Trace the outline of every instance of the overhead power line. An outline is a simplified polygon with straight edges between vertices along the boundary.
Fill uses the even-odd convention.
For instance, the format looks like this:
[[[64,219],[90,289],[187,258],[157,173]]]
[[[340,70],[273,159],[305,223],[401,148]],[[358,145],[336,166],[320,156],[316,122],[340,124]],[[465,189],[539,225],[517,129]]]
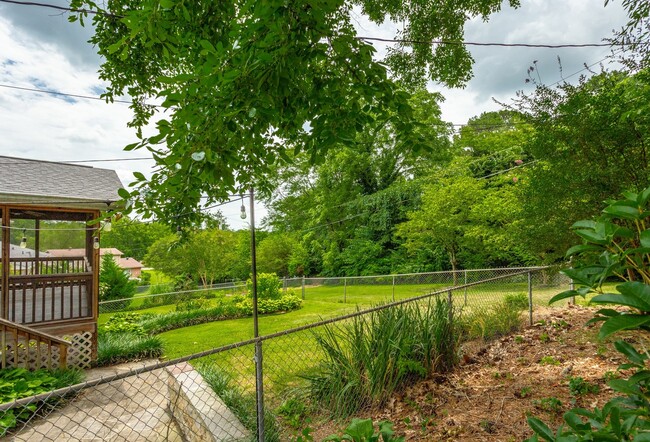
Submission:
[[[71,97],[75,98],[84,99],[94,100],[108,102],[114,102],[128,104],[133,104],[132,101],[116,99],[112,100],[107,100],[103,98],[95,96],[67,93],[43,89],[26,87],[16,86],[14,85],[0,84],[0,87],[5,88],[32,92],[49,94],[53,95]],[[6,1],[8,0],[0,0],[0,2]],[[150,105],[153,106],[159,106],[157,105]]]
[[[427,41],[421,40],[399,39],[394,39],[375,37],[358,36],[357,39],[365,41],[374,41],[390,43],[405,43],[413,45],[444,45],[467,46],[502,47],[542,48],[556,49],[573,48],[601,47],[622,46],[629,46],[629,44],[615,42],[607,43],[592,43],[570,44],[545,44],[523,43],[478,42],[463,41],[433,40]]]
[[[630,43],[615,42],[605,43],[556,44],[515,43],[483,42],[458,41],[446,40],[436,40],[426,41],[407,39],[394,39],[364,36],[356,36],[357,39],[365,41],[373,41],[389,43],[404,43],[414,45],[452,45],[475,46],[498,47],[548,48],[551,49],[574,48],[600,47],[623,46],[630,46],[634,44]],[[78,13],[85,13],[118,18],[122,18],[123,16],[104,11],[99,11],[83,9],[74,9],[46,3],[21,1],[17,0],[0,0],[1,2],[24,6],[32,6],[50,8],[62,11]]]

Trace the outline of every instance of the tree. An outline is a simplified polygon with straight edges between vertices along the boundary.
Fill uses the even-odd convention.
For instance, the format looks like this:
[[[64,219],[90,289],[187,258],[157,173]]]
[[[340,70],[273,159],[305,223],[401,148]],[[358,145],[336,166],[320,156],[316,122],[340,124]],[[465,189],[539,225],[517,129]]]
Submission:
[[[526,149],[537,162],[527,169],[527,183],[521,196],[527,202],[521,238],[528,243],[527,247],[548,263],[561,258],[572,241],[569,227],[577,220],[592,217],[607,198],[626,190],[641,190],[650,184],[649,144],[650,140],[650,70],[646,69],[632,75],[622,72],[602,72],[588,80],[582,79],[578,85],[562,84],[554,88],[539,85],[531,96],[521,96],[516,105],[536,131],[526,144]]]
[[[298,237],[306,256],[300,263],[305,274],[323,274],[332,276],[389,273],[397,263],[392,257],[401,245],[394,235],[395,226],[406,219],[406,212],[416,207],[420,192],[417,179],[447,163],[451,157],[450,127],[440,119],[439,95],[417,90],[410,99],[415,116],[422,126],[419,130],[429,146],[426,152],[418,151],[400,141],[393,123],[390,118],[368,126],[356,136],[355,147],[341,146],[327,154],[322,164],[314,166],[302,155],[291,165],[279,168],[275,185],[277,189],[268,202],[270,214],[266,222],[276,231],[293,233]]]
[[[136,172],[133,192],[122,190],[121,195],[132,200],[129,207],[178,225],[194,222],[203,195],[207,204],[226,199],[228,194],[252,185],[265,188],[274,164],[290,162],[294,153],[304,152],[311,163],[317,163],[330,150],[340,144],[352,146],[358,133],[368,126],[391,117],[397,139],[419,151],[427,148],[405,88],[422,87],[428,79],[454,86],[462,85],[471,75],[471,56],[462,43],[464,22],[473,17],[486,18],[501,8],[502,0],[468,0],[461,2],[429,0],[423,2],[362,0],[316,0],[310,3],[294,0],[180,2],[176,0],[112,0],[103,9],[91,0],[73,0],[70,7],[96,10],[94,43],[105,60],[99,76],[110,84],[105,95],[107,101],[126,93],[133,98],[135,117],[132,123],[141,139],[126,149],[148,148],[159,166],[150,179]],[[385,60],[376,59],[373,44],[357,35],[353,23],[355,5],[375,24],[390,19],[404,23],[399,35],[404,39],[392,48]],[[164,117],[156,120],[157,133],[146,138],[141,130],[158,110],[148,102],[153,97],[160,97]],[[408,41],[447,40],[449,44],[412,44]],[[82,11],[71,19],[84,19],[88,15]],[[518,6],[518,0],[509,0],[510,6]],[[395,77],[388,78],[387,64]]]
[[[189,278],[195,281],[200,281],[204,286],[233,277],[238,258],[237,246],[238,242],[238,236],[235,232],[216,229],[190,231],[183,240],[176,235],[169,235],[158,240],[150,247],[145,259],[146,263],[169,276]]]
[[[126,272],[118,266],[111,254],[103,255],[99,277],[100,287],[99,301],[107,301],[123,299],[127,301],[113,303],[111,306],[117,309],[124,308],[136,292],[137,282],[134,280],[130,280]]]
[[[298,246],[297,241],[287,234],[271,234],[261,241],[257,250],[257,266],[259,272],[266,273],[273,273],[280,277],[292,276],[289,268],[292,261],[292,257]]]
[[[151,245],[160,238],[170,234],[169,227],[159,222],[143,222],[126,218],[113,222],[111,231],[102,231],[101,236],[102,248],[113,247],[119,249],[126,256],[132,257],[137,260],[142,261],[148,250]]]
[[[468,176],[441,179],[440,181],[425,188],[423,193],[421,210],[410,213],[409,220],[399,226],[399,234],[407,239],[406,248],[418,248],[425,244],[437,244],[446,251],[452,271],[458,270],[460,264],[459,255],[463,249],[468,247],[470,237],[465,235],[470,223],[473,208],[479,203],[485,192],[484,183]]]

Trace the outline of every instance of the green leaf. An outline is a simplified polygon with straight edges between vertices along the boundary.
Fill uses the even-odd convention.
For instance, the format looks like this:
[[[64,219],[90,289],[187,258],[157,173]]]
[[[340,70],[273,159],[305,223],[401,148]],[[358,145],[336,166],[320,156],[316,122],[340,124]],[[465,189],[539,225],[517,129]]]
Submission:
[[[633,442],[650,442],[650,432],[643,432],[645,433],[640,433],[635,436],[633,440]]]
[[[590,301],[590,303],[597,304],[611,304],[622,305],[635,308],[641,311],[650,311],[650,305],[642,299],[637,297],[621,293],[622,294],[615,294],[607,293],[594,296]]]
[[[614,204],[616,205],[611,205],[605,208],[603,212],[620,218],[632,220],[637,220],[641,218],[641,214],[638,208],[625,205],[618,205]]]
[[[639,237],[640,241],[642,247],[646,248],[650,248],[650,230],[645,230],[640,233]]]
[[[373,435],[374,431],[373,424],[371,419],[362,419],[354,418],[351,423],[346,429],[345,433],[351,436],[355,441],[360,441],[367,440]]]
[[[621,353],[625,355],[630,361],[638,365],[644,366],[644,362],[647,358],[647,355],[643,355],[638,352],[632,345],[624,341],[620,340],[614,343],[615,348]]]
[[[574,290],[567,290],[556,295],[549,300],[549,305],[564,299],[571,298],[576,296],[580,296],[584,298],[584,295],[581,295],[578,291]]]
[[[588,242],[589,242],[601,245],[606,245],[608,242],[606,238],[603,234],[594,231],[581,229],[573,231],[579,236]]]
[[[645,206],[650,199],[650,187],[649,187],[645,189],[640,193],[639,193],[637,197],[637,201],[638,205],[642,207]]]
[[[639,327],[650,323],[650,315],[633,315],[629,314],[627,315],[621,315],[608,319],[601,327],[599,334],[599,338],[603,339],[608,336],[614,333],[622,330],[639,328]]]
[[[629,395],[637,395],[641,394],[641,391],[637,385],[631,383],[626,380],[622,379],[613,379],[607,384],[615,391]]]
[[[118,190],[118,194],[121,198],[126,199],[130,198],[130,194],[127,189],[121,188],[119,189]]]
[[[582,220],[575,222],[571,227],[571,229],[595,229],[596,225],[596,222],[592,220]]]
[[[637,298],[642,302],[650,306],[650,285],[645,284],[641,282],[635,281],[629,281],[624,283],[617,286],[617,290],[623,295]]]
[[[537,434],[549,442],[554,442],[555,440],[553,433],[547,425],[539,419],[531,416],[526,419],[529,425],[533,430]]]
[[[602,250],[602,246],[590,245],[586,245],[582,244],[584,245],[577,245],[572,247],[568,249],[565,255],[566,257],[570,257],[570,256],[583,253],[589,251],[598,251]]]
[[[591,427],[588,423],[584,423],[577,414],[571,411],[564,414],[564,419],[567,424],[573,429],[577,431],[587,430]]]

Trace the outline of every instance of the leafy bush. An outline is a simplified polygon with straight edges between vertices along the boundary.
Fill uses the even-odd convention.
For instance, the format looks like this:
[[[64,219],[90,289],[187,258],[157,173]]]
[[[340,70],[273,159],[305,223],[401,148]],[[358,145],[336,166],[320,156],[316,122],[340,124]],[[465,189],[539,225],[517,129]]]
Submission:
[[[563,272],[579,285],[579,289],[562,292],[551,299],[550,303],[575,296],[593,296],[589,303],[627,307],[627,311],[609,308],[600,309],[590,322],[602,322],[598,337],[604,338],[623,330],[650,331],[650,228],[650,187],[638,194],[629,192],[624,193],[624,199],[610,202],[599,219],[578,222],[573,225],[574,232],[583,239],[584,243],[569,249],[566,256],[579,255],[579,260],[575,267]],[[539,419],[531,416],[527,420],[535,434],[527,441],[536,442],[541,438],[547,441],[622,441],[650,441],[650,371],[646,368],[650,356],[647,350],[639,351],[627,342],[620,340],[614,343],[616,349],[626,357],[629,362],[620,366],[619,370],[635,369],[635,373],[627,379],[613,378],[608,381],[609,386],[620,395],[606,403],[602,408],[587,409],[574,408],[563,416],[568,427],[561,426],[555,433]],[[618,293],[603,293],[603,283],[613,277],[628,281],[616,286]]]
[[[83,374],[78,370],[41,370],[29,371],[23,368],[0,369],[0,403],[5,403],[51,391],[81,382]],[[28,419],[38,410],[43,408],[43,402],[36,402],[20,408],[0,412],[0,437],[6,435],[7,431]],[[57,404],[50,402],[48,408]]]
[[[141,320],[141,324],[147,334],[155,334],[183,327],[201,324],[214,321],[239,318],[245,316],[243,312],[235,306],[229,303],[222,304],[206,309],[200,309],[184,311],[179,311],[150,316]]]
[[[191,299],[177,302],[175,308],[177,312],[188,311],[208,308],[211,304],[210,301],[204,298],[200,298],[196,299]]]
[[[574,396],[580,396],[592,393],[598,393],[600,389],[598,385],[590,383],[586,381],[581,377],[571,377],[568,382],[570,394]]]
[[[96,365],[101,366],[148,358],[155,358],[163,355],[163,344],[161,338],[154,336],[142,336],[134,333],[124,332],[122,333],[98,333],[98,351]]]
[[[282,283],[278,276],[274,273],[259,273],[257,276],[257,290],[258,300],[275,299],[279,299],[281,296],[281,291]],[[249,298],[252,298],[252,280],[249,278],[246,283],[247,293]]]
[[[504,301],[505,305],[515,310],[520,311],[526,310],[529,306],[529,302],[528,295],[524,293],[517,294],[509,294],[505,296]]]
[[[99,301],[107,301],[125,299],[125,301],[111,303],[112,310],[119,309],[123,309],[127,307],[136,291],[137,281],[130,280],[126,272],[117,265],[112,255],[103,255],[99,278],[100,286]]]
[[[108,321],[104,325],[100,326],[99,331],[106,333],[130,333],[142,336],[145,334],[143,328],[139,323],[140,319],[140,315],[133,313],[116,313],[110,317]]]
[[[302,306],[302,299],[295,295],[291,294],[287,294],[278,299],[258,299],[258,313],[263,314],[267,314],[279,312],[286,312],[298,309]],[[253,314],[253,303],[252,299],[244,299],[244,300],[236,304],[236,306],[243,315],[250,316]]]
[[[405,382],[437,372],[446,372],[456,365],[458,358],[459,339],[458,330],[452,315],[452,307],[445,300],[437,299],[423,305],[412,304],[382,309],[367,315],[354,317],[349,323],[326,325],[323,332],[313,334],[317,343],[326,356],[314,374],[307,376],[310,383],[310,396],[319,404],[330,409],[334,415],[347,416],[367,406],[384,404]]]

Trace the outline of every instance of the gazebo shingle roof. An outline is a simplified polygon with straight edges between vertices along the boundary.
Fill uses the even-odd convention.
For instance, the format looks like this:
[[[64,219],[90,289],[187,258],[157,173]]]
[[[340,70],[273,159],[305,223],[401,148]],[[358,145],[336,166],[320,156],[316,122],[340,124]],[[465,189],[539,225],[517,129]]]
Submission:
[[[123,186],[115,171],[73,164],[0,156],[0,198],[10,195],[14,200],[16,196],[51,198],[104,202],[114,202],[121,199],[116,191]]]

